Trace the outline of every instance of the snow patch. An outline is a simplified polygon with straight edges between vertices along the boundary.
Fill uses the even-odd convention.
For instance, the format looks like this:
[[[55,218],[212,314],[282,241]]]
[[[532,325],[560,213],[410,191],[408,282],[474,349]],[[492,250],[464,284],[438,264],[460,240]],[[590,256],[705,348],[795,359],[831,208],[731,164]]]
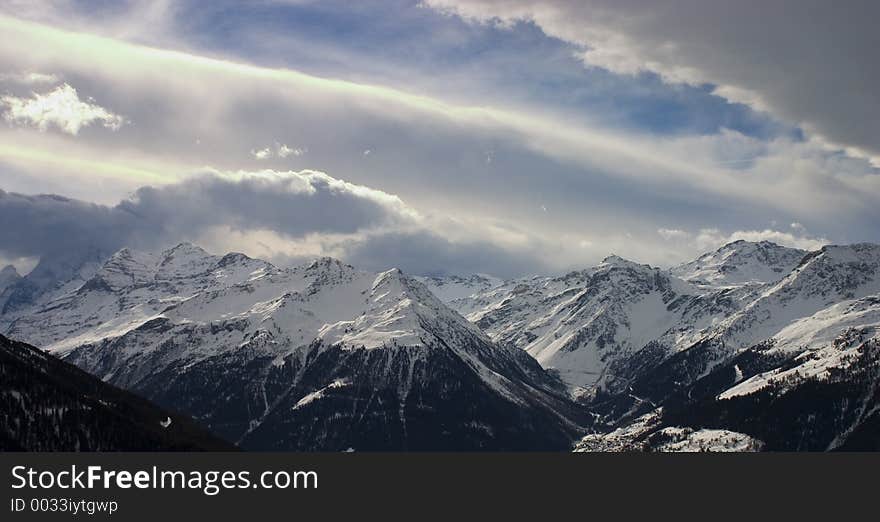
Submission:
[[[326,392],[329,390],[340,388],[350,385],[349,381],[345,379],[336,379],[328,385],[306,395],[302,398],[293,406],[292,410],[297,410],[307,405],[324,397]]]

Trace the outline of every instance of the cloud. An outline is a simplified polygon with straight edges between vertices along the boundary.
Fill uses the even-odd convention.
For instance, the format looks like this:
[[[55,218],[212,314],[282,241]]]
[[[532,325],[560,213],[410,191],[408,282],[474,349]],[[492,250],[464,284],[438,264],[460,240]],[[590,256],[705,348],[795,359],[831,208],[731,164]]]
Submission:
[[[771,150],[763,143],[730,147],[737,139],[733,133],[687,139],[617,132],[534,112],[462,105],[386,87],[311,76],[287,69],[271,69],[184,53],[151,48],[89,35],[66,32],[0,17],[0,28],[11,35],[0,49],[0,61],[20,70],[43,68],[64,73],[66,77],[89,78],[89,86],[139,122],[122,136],[114,136],[110,147],[93,136],[90,149],[60,156],[45,150],[39,158],[55,155],[55,162],[72,162],[84,154],[127,177],[131,169],[155,172],[156,163],[170,173],[194,171],[207,162],[224,170],[250,168],[254,152],[266,157],[265,147],[250,151],[240,146],[242,132],[256,143],[272,143],[281,135],[309,145],[309,163],[351,180],[399,194],[415,204],[443,204],[443,213],[501,211],[533,205],[534,194],[541,191],[545,206],[559,216],[573,193],[595,194],[595,200],[605,200],[599,190],[617,184],[674,190],[678,199],[704,200],[711,197],[726,206],[782,206],[795,219],[804,221],[804,197],[817,200],[809,211],[837,208],[839,212],[853,212],[870,205],[880,190],[869,171],[844,175],[824,164],[813,143],[799,147],[781,142]],[[758,157],[779,163],[754,172],[741,168],[740,161],[747,166]],[[17,155],[24,133],[7,137],[13,145],[0,156]],[[70,175],[84,178],[75,164],[66,169]],[[369,162],[357,161],[353,150],[369,155]],[[83,51],[72,57],[62,51],[72,46]],[[492,163],[485,163],[485,150],[494,150]],[[123,160],[127,169],[119,169],[120,160],[109,166],[107,158]],[[152,153],[148,169],[141,151]],[[154,70],[169,72],[155,81]],[[511,211],[502,218],[522,219]],[[480,203],[469,198],[487,194]],[[812,170],[802,177],[795,170]],[[559,172],[579,169],[578,175]],[[197,136],[202,144],[192,146]]]
[[[261,160],[270,158],[272,155],[271,149],[267,148],[261,149],[251,149],[251,155],[256,159]]]
[[[817,250],[831,242],[827,238],[811,236],[801,223],[791,223],[789,231],[772,229],[754,230],[741,230],[725,233],[716,228],[704,228],[694,233],[679,229],[659,228],[657,234],[667,241],[680,248],[684,248],[693,255],[713,250],[728,243],[739,240],[755,242],[768,241],[781,245],[810,251]]]
[[[419,214],[394,195],[334,178],[322,172],[305,170],[300,172],[264,170],[256,172],[238,172],[232,173],[210,172],[188,178],[178,183],[157,187],[141,187],[129,199],[116,206],[117,210],[139,216],[150,226],[150,232],[163,236],[179,237],[191,233],[197,233],[209,227],[226,224],[238,230],[269,229],[289,237],[300,237],[313,232],[346,234],[379,227],[399,227],[415,224],[419,219]]]
[[[126,121],[123,117],[93,103],[93,100],[82,101],[73,87],[66,83],[45,94],[35,93],[29,98],[22,98],[10,95],[0,96],[0,107],[5,106],[4,118],[10,123],[32,125],[44,132],[53,126],[68,134],[77,135],[82,128],[97,122],[114,131],[119,129]]]
[[[137,225],[137,218],[108,207],[53,195],[39,195],[33,196],[7,192],[0,190],[0,222],[5,223],[0,229],[0,256],[8,259],[38,257],[73,251],[80,251],[84,248],[97,248],[104,251],[112,251],[125,243]]]
[[[170,31],[180,17],[179,9],[186,3],[172,0],[126,0],[102,4],[100,9],[96,9],[94,4],[77,0],[0,0],[0,12],[23,19],[32,20],[77,30],[90,30],[99,29],[104,34],[122,38],[141,40],[161,37],[170,39]]]
[[[876,28],[880,5],[875,2],[853,2],[844,6],[820,0],[785,0],[770,2],[707,2],[703,0],[662,0],[650,3],[614,0],[424,0],[422,4],[478,22],[498,23],[510,27],[521,21],[534,23],[547,34],[573,44],[586,64],[621,74],[655,73],[668,82],[695,85],[712,84],[717,95],[763,110],[769,110],[782,119],[801,126],[827,142],[846,148],[853,154],[880,158],[880,80],[880,69],[876,63],[876,49],[880,47],[880,33]]]
[[[537,259],[533,272],[588,266],[611,252],[654,264],[681,262],[693,253],[664,240],[656,231],[658,225],[690,232],[713,226],[725,232],[763,230],[768,222],[799,222],[818,235],[839,242],[880,240],[876,224],[880,218],[880,177],[863,162],[824,148],[820,143],[783,136],[768,141],[728,130],[712,135],[666,135],[606,129],[577,114],[559,116],[533,108],[495,105],[496,97],[469,105],[413,92],[431,92],[335,79],[183,52],[149,47],[0,17],[0,29],[7,37],[0,46],[0,63],[3,69],[53,71],[137,123],[119,133],[84,132],[74,141],[63,134],[0,126],[0,186],[25,193],[55,192],[113,205],[121,198],[147,184],[156,191],[155,206],[165,213],[187,215],[187,207],[201,208],[195,181],[181,195],[163,186],[178,187],[207,164],[226,174],[255,169],[251,148],[278,154],[281,136],[287,144],[308,145],[307,163],[353,185],[399,196],[409,209],[419,208],[422,219],[400,219],[398,213],[374,209],[381,217],[362,227],[352,226],[346,208],[332,206],[346,202],[372,216],[359,198],[338,198],[312,212],[329,212],[331,226],[313,230],[308,214],[282,213],[293,225],[265,216],[251,217],[232,200],[230,214],[225,204],[205,203],[218,217],[214,225],[202,214],[179,219],[149,212],[157,238],[208,236],[217,249],[263,248],[247,241],[256,236],[278,255],[325,253],[341,257],[361,251],[363,260],[381,258],[364,246],[386,234],[402,240],[418,232],[423,244],[442,246],[446,240],[459,257],[448,260],[450,272],[462,267],[523,266],[522,259]],[[490,252],[479,264],[468,258],[481,244],[500,248],[512,261],[509,265]],[[308,199],[300,192],[288,204],[308,208]],[[280,169],[275,157],[260,164]],[[438,266],[428,256],[408,256]],[[458,223],[443,223],[451,215]],[[252,206],[263,204],[255,195]]]
[[[255,159],[262,160],[273,158],[271,157],[286,158],[291,156],[298,157],[303,156],[307,151],[307,149],[301,148],[291,147],[285,144],[277,143],[277,141],[273,147],[266,147],[259,149],[252,149],[251,154]]]
[[[668,240],[677,240],[686,239],[690,238],[690,234],[684,230],[674,229],[661,228],[656,231],[663,239]]]
[[[41,73],[37,72],[16,72],[11,73],[0,73],[0,82],[4,82],[28,85],[47,84],[55,84],[60,82],[60,77],[54,74]]]
[[[155,187],[141,187],[129,198],[112,207],[51,195],[31,196],[0,191],[0,216],[3,222],[18,225],[0,227],[0,251],[6,257],[38,256],[55,251],[89,246],[111,252],[123,246],[154,248],[162,244],[187,239],[195,240],[206,230],[220,226],[242,231],[257,229],[275,230],[281,237],[296,238],[311,233],[351,234],[362,230],[384,227],[400,227],[416,224],[420,216],[395,196],[333,178],[323,173],[311,171],[293,172],[260,171],[231,173],[207,172],[192,176],[178,183]]]
[[[511,277],[531,273],[540,273],[550,269],[533,249],[508,249],[485,240],[453,241],[427,229],[404,232],[386,232],[375,235],[364,241],[355,241],[343,245],[347,262],[372,270],[380,270],[392,265],[410,273],[426,275],[489,273],[501,277]]]
[[[304,155],[308,149],[295,148],[291,148],[284,144],[280,144],[282,145],[277,146],[276,152],[279,158],[285,158],[289,156],[293,156],[298,157]]]
[[[153,250],[181,241],[194,241],[216,251],[242,251],[276,260],[296,260],[330,254],[368,269],[378,270],[396,266],[417,274],[488,272],[506,276],[517,275],[544,267],[528,249],[513,249],[480,239],[451,238],[432,228],[433,224],[392,194],[339,180],[318,171],[284,172],[268,171],[231,173],[207,172],[190,177],[178,183],[157,187],[141,187],[129,198],[112,207],[51,195],[31,196],[0,191],[0,220],[18,225],[0,228],[0,259],[37,258],[95,249],[107,255],[124,246]]]

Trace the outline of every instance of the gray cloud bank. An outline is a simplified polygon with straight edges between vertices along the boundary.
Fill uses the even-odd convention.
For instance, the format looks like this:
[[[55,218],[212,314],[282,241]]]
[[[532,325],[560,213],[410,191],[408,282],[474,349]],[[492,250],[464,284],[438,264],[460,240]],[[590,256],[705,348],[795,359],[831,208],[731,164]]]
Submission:
[[[647,71],[656,73],[668,81],[715,85],[717,95],[765,109],[814,133],[825,141],[873,158],[876,164],[880,158],[880,71],[878,63],[880,3],[874,1],[776,0],[764,1],[708,2],[704,0],[660,0],[652,2],[622,0],[425,0],[424,4],[480,22],[532,21],[549,35],[578,45],[585,63],[627,75]]]
[[[249,253],[288,262],[330,253],[363,268],[380,269],[396,266],[413,273],[454,273],[489,272],[510,276],[542,267],[536,258],[481,240],[452,240],[429,228],[428,222],[394,195],[342,181],[316,171],[288,172],[264,171],[236,173],[206,172],[167,186],[139,188],[131,197],[111,207],[53,195],[24,195],[0,190],[0,221],[10,224],[0,228],[0,259],[34,258],[95,249],[107,255],[125,246],[144,249],[157,249],[185,240],[202,243],[214,250],[256,250]]]
[[[398,198],[380,191],[345,182],[316,171],[288,172],[263,171],[255,173],[241,173],[233,175],[205,174],[193,177],[176,184],[159,187],[144,187],[137,190],[130,200],[121,202],[115,209],[140,218],[152,231],[173,236],[224,224],[239,230],[271,229],[292,237],[299,237],[311,232],[326,233],[354,233],[362,229],[385,225],[400,226],[411,222],[417,215]]]

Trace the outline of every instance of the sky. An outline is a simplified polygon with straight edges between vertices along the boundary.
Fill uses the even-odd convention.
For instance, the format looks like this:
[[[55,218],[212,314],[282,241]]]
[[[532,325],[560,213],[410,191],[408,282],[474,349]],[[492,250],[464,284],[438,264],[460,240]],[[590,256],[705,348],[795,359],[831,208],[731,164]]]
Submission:
[[[557,272],[593,265],[610,254],[667,267],[736,239],[765,240],[810,250],[828,244],[880,240],[880,71],[875,54],[880,45],[877,2],[792,0],[709,2],[697,0],[361,0],[154,1],[0,0],[0,238],[0,263],[13,263],[24,272],[42,257],[86,244],[110,252],[124,246],[156,250],[186,239],[215,252],[239,251],[285,265],[328,254],[372,271],[396,266],[414,274],[486,273],[504,277]]]

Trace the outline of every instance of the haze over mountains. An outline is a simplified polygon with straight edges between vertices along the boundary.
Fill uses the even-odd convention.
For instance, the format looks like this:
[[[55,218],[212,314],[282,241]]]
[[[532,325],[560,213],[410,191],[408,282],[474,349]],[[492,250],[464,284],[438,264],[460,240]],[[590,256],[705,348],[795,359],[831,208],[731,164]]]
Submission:
[[[667,271],[611,255],[598,265],[559,276],[536,276],[501,282],[489,276],[411,277],[395,269],[371,274],[328,257],[286,269],[237,253],[216,257],[187,242],[155,254],[124,249],[98,262],[93,252],[77,253],[66,259],[45,259],[25,278],[5,269],[0,284],[0,332],[50,352],[108,382],[143,395],[158,405],[187,413],[216,434],[247,449],[305,450],[524,449],[641,450],[875,449],[880,431],[880,277],[880,246],[869,244],[829,246],[812,253],[764,242],[735,242]]]

